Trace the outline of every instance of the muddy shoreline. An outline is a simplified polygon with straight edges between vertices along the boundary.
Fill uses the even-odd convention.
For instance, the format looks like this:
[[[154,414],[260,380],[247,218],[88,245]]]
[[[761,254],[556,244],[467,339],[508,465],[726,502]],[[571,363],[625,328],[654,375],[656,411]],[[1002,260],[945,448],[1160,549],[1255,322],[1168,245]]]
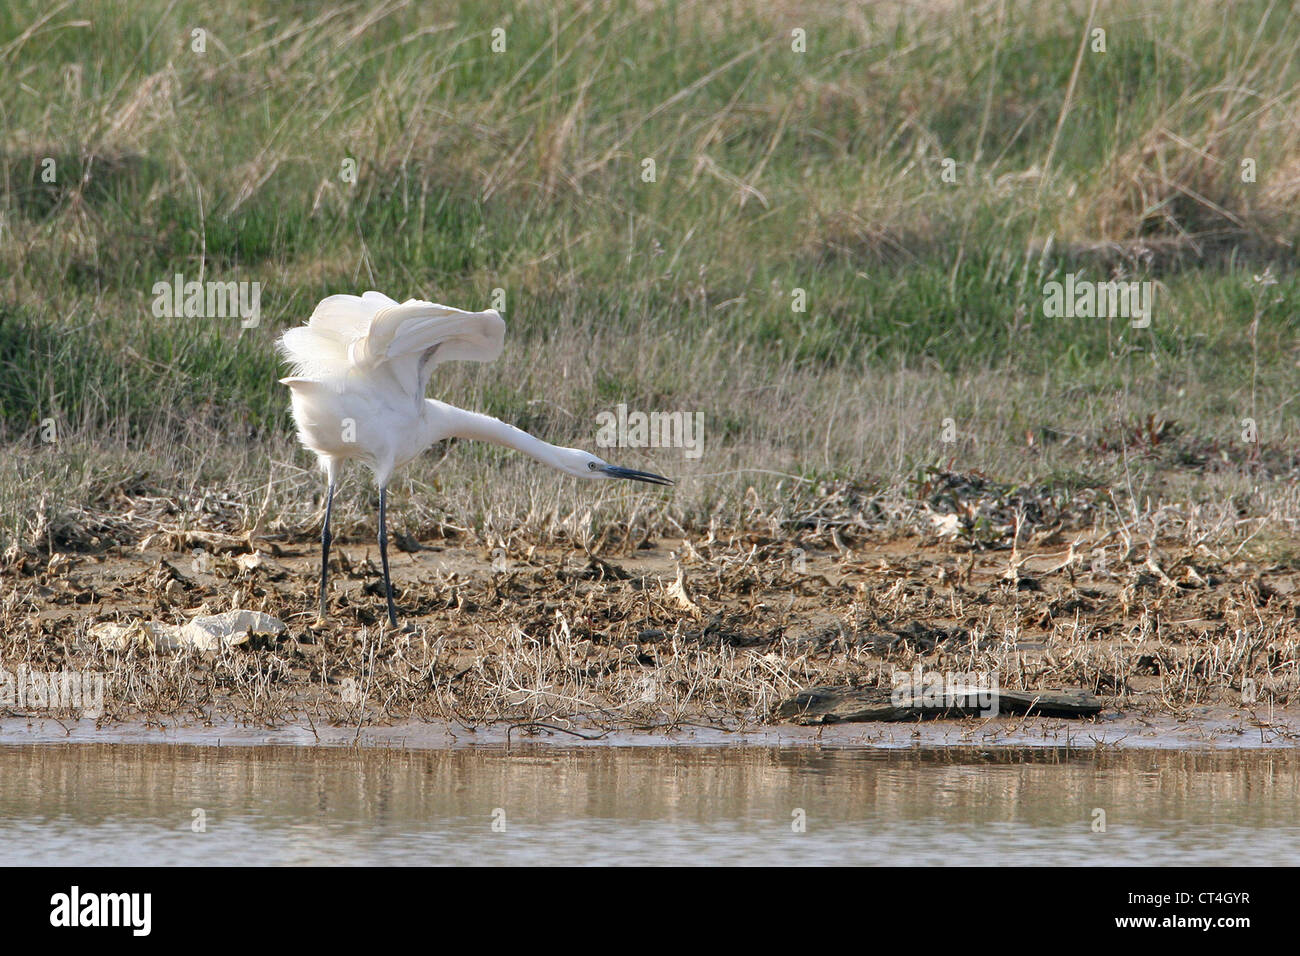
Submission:
[[[1275,713],[1271,720],[1245,720],[1208,709],[1182,718],[1117,715],[1090,721],[999,718],[986,721],[930,720],[906,724],[843,724],[812,727],[785,725],[730,729],[692,725],[660,730],[607,730],[595,725],[495,724],[473,728],[444,724],[398,723],[386,726],[313,726],[301,722],[272,727],[216,725],[120,723],[97,727],[94,721],[44,718],[0,718],[0,745],[149,744],[153,745],[342,747],[442,750],[472,747],[513,748],[538,745],[552,747],[742,747],[851,748],[891,751],[923,749],[964,750],[1057,750],[1068,753],[1126,750],[1225,750],[1240,751],[1294,749],[1300,730],[1300,713]]]
[[[316,546],[312,541],[270,542],[211,552],[181,541],[93,554],[23,555],[5,565],[0,668],[53,674],[65,670],[104,676],[106,690],[99,739],[120,739],[165,725],[208,740],[208,727],[261,728],[311,743],[369,736],[376,740],[503,740],[509,726],[534,721],[614,739],[690,743],[692,733],[725,742],[842,742],[872,746],[983,744],[1102,746],[1153,739],[1182,747],[1297,738],[1294,691],[1300,681],[1300,573],[1286,565],[1261,566],[1176,544],[1122,548],[1103,534],[1045,535],[1012,550],[929,539],[852,537],[834,531],[785,539],[754,534],[630,543],[600,551],[506,543],[492,548],[449,540],[407,544],[392,567],[404,627],[384,627],[376,551],[366,541],[337,544],[328,625],[315,623]],[[933,673],[994,673],[1004,689],[1077,688],[1099,697],[1105,710],[1094,720],[999,719],[795,728],[775,716],[780,703],[804,688],[827,683],[881,688],[916,668]],[[286,624],[283,634],[216,651],[167,651],[140,644],[109,649],[93,638],[96,626],[147,621],[177,624],[234,607],[271,614]],[[72,722],[73,714],[0,702],[0,721]],[[35,738],[61,740],[64,731],[42,731]],[[571,745],[583,738],[547,730]]]

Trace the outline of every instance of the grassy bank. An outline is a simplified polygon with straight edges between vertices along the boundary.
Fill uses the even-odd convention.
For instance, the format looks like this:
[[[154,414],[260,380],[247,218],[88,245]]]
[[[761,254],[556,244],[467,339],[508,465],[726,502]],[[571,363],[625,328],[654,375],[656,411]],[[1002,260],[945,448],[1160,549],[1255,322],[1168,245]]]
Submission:
[[[1139,536],[1210,528],[1281,560],[1296,519],[1294,243],[1300,231],[1300,128],[1295,124],[1300,24],[1288,5],[946,3],[843,5],[394,3],[293,5],[167,3],[7,4],[0,20],[0,360],[0,537],[38,550],[81,549],[177,526],[294,536],[311,531],[321,488],[307,457],[295,448],[272,340],[328,293],[370,288],[486,309],[500,289],[510,337],[496,366],[439,369],[435,395],[506,418],[555,442],[593,447],[597,413],[615,406],[705,414],[705,454],[626,450],[608,456],[679,477],[671,495],[575,486],[496,448],[437,450],[405,474],[392,521],[418,537],[452,525],[487,539],[512,532],[594,541],[609,527],[667,533],[718,525],[793,524],[838,508],[926,527],[929,512],[897,503],[925,498],[934,467],[1095,498],[1104,520]],[[1044,284],[1072,274],[1155,282],[1152,322],[1044,316]],[[261,319],[155,317],[153,287],[180,272],[188,279],[261,283]],[[373,534],[372,492],[355,482],[341,503],[343,534]]]

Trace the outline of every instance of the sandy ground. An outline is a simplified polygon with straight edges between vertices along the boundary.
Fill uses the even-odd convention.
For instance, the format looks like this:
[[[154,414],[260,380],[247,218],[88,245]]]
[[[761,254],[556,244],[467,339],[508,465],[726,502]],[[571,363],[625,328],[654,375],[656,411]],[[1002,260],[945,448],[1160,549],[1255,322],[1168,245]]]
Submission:
[[[0,662],[9,673],[69,669],[106,675],[101,733],[174,732],[260,728],[313,741],[497,739],[514,723],[513,737],[612,740],[638,734],[667,743],[723,732],[736,742],[831,741],[889,746],[929,743],[1107,746],[1117,743],[1262,745],[1296,739],[1298,572],[1172,548],[1106,552],[1095,540],[1046,540],[1016,552],[913,539],[853,541],[834,533],[816,540],[782,541],[751,534],[716,540],[626,542],[595,556],[574,548],[497,549],[404,539],[392,554],[402,628],[384,626],[377,549],[368,542],[335,543],[329,623],[316,627],[314,610],[318,552],[316,542],[254,542],[257,549],[195,549],[193,541],[165,541],[98,554],[10,555],[2,576],[4,626]],[[808,728],[776,727],[771,708],[798,689],[819,684],[890,684],[894,674],[920,665],[926,672],[996,672],[1002,687],[1088,689],[1106,700],[1103,716],[1091,721],[998,719]],[[259,609],[286,622],[286,633],[216,652],[106,649],[90,635],[97,623],[148,620],[176,623],[233,608]],[[5,739],[86,732],[76,714],[0,703]]]

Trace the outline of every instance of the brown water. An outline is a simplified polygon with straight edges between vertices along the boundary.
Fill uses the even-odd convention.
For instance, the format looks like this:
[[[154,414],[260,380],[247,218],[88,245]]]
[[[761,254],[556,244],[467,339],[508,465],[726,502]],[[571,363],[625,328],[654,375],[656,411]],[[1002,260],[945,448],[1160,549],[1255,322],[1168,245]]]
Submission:
[[[894,753],[852,749],[586,747],[469,748],[429,751],[165,745],[0,745],[0,864],[615,864],[619,863],[808,864],[1293,864],[1300,861],[1300,752],[1139,751],[1064,757],[1056,751],[925,751]],[[1094,832],[1097,809],[1105,811],[1105,832]]]

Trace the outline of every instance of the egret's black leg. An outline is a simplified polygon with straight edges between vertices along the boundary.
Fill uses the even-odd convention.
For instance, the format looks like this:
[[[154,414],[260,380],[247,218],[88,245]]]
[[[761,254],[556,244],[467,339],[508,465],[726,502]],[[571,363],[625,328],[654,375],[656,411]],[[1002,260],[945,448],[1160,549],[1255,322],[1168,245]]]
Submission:
[[[379,546],[384,579],[384,586],[389,620],[392,627],[397,627],[396,611],[393,599],[393,591],[390,577],[387,547],[386,506],[386,487],[380,487],[379,517]]]
[[[327,497],[327,503],[321,539],[322,554],[319,593],[319,620],[323,622],[327,616],[327,577],[329,552],[331,541],[330,523],[332,507],[332,499],[334,491],[334,485],[331,481],[328,486]]]

